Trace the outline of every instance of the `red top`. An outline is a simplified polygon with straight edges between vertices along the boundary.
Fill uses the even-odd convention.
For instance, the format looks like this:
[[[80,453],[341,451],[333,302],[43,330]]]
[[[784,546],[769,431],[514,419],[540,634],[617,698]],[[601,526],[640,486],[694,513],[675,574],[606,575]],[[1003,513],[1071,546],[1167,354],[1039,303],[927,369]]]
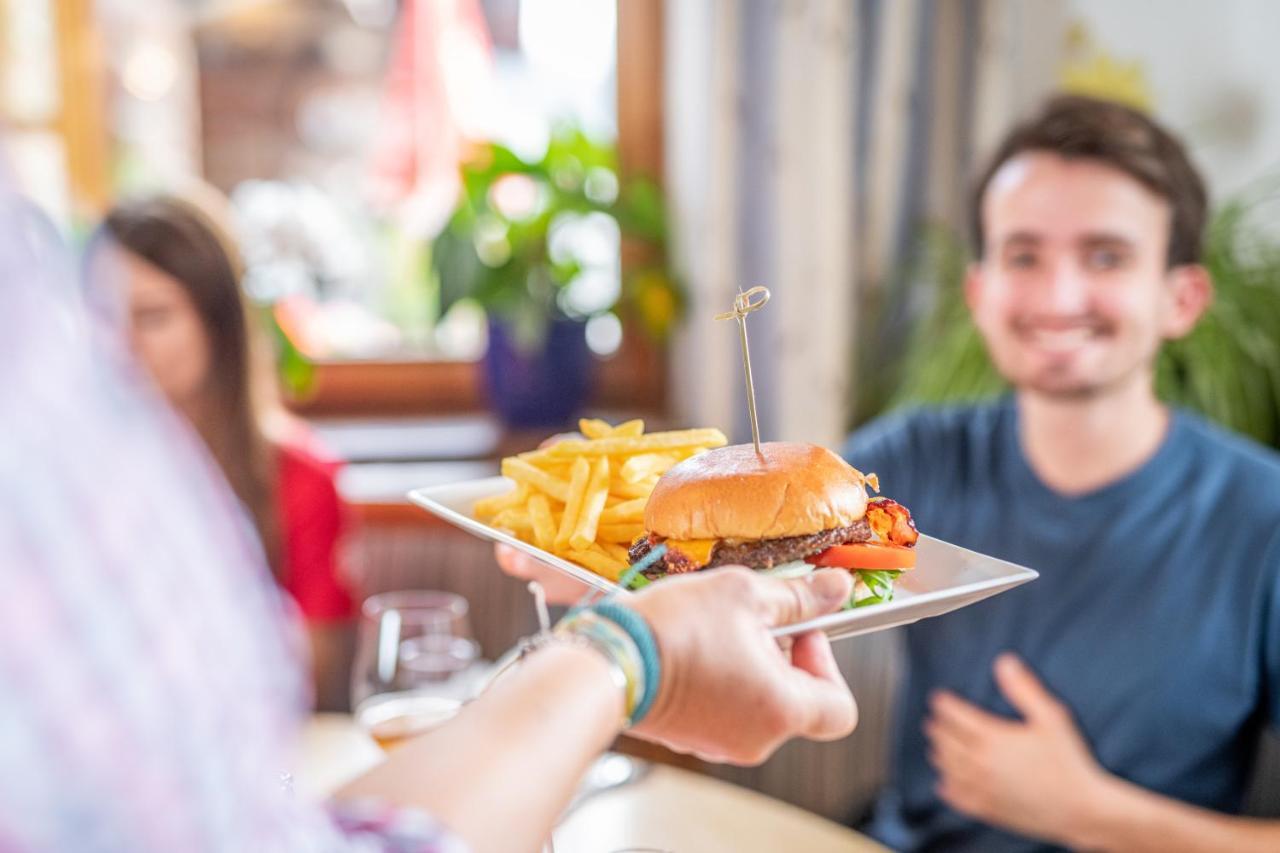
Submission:
[[[355,604],[344,573],[341,545],[348,520],[347,508],[337,492],[335,477],[342,463],[324,457],[303,442],[290,442],[277,447],[279,463],[278,504],[281,521],[282,547],[282,585],[295,600],[308,622],[329,622],[350,619],[355,615]]]

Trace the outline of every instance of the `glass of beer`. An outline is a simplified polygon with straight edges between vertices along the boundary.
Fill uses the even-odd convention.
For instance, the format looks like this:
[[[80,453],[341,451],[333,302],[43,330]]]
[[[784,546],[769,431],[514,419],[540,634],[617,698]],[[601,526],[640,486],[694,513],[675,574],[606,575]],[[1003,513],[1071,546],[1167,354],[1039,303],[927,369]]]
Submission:
[[[471,680],[467,672],[478,657],[478,645],[471,636],[467,600],[453,593],[434,591],[388,592],[370,597],[363,603],[352,677],[352,702],[357,722],[385,749],[437,726],[452,717],[470,696]]]

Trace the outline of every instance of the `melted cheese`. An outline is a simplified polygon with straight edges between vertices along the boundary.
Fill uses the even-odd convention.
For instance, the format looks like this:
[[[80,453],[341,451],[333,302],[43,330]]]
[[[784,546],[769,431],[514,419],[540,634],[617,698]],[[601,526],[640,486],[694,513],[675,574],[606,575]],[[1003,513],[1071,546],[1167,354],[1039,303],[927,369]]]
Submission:
[[[710,561],[713,548],[719,540],[713,539],[679,540],[669,539],[664,541],[669,548],[679,551],[700,567]]]

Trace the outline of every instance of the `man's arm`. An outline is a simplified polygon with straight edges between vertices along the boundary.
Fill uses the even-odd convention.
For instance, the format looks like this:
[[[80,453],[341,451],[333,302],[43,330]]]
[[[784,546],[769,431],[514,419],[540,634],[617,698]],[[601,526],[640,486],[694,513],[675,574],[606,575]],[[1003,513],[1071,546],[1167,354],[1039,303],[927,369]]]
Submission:
[[[1106,776],[1100,783],[1090,808],[1084,815],[1080,828],[1068,841],[1073,846],[1090,850],[1163,853],[1207,853],[1225,850],[1247,853],[1280,850],[1280,821],[1224,815],[1165,797],[1113,776]]]
[[[996,661],[995,676],[1001,691],[1022,717],[1021,721],[992,714],[942,690],[934,696],[925,730],[931,745],[929,757],[939,774],[938,793],[952,807],[979,820],[1026,835],[1046,839],[1077,849],[1142,853],[1205,853],[1227,850],[1247,852],[1280,850],[1280,821],[1235,817],[1192,806],[1152,792],[1109,773],[1096,762],[1068,710],[1014,655],[1002,655]]]

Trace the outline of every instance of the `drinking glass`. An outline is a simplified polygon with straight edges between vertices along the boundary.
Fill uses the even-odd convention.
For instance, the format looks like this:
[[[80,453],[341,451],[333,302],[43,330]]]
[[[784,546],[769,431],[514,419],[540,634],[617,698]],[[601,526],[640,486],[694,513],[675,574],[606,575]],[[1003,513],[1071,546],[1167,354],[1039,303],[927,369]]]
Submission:
[[[435,727],[452,717],[469,697],[471,682],[467,672],[478,657],[479,647],[471,635],[467,599],[452,593],[437,591],[398,591],[372,596],[363,603],[352,677],[352,704],[357,722],[385,749],[389,749],[405,739]]]

